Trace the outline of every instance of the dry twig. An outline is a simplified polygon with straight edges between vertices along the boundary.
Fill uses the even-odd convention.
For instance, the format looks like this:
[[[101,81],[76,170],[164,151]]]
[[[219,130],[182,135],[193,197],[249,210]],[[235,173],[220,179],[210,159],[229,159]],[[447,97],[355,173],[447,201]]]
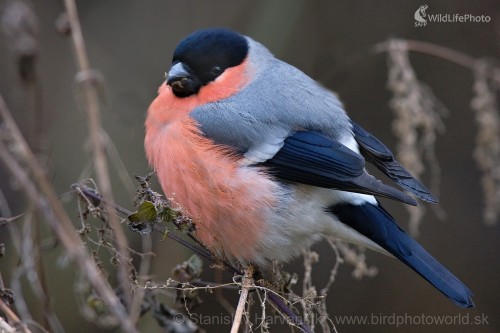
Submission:
[[[500,179],[498,168],[500,164],[500,150],[498,142],[500,142],[500,113],[497,101],[497,92],[500,86],[500,68],[491,62],[475,58],[461,52],[437,44],[412,40],[405,40],[396,44],[404,52],[412,51],[434,56],[467,68],[473,72],[475,82],[473,88],[475,96],[471,102],[471,108],[475,112],[478,129],[476,140],[477,145],[473,154],[477,165],[483,174],[481,182],[485,202],[483,215],[486,224],[494,224],[499,220],[500,210]],[[374,53],[395,52],[395,42],[391,40],[377,44],[373,48]],[[415,208],[413,214],[413,219],[419,219],[421,214]]]
[[[96,77],[95,72],[91,69],[87,54],[77,10],[76,4],[74,0],[66,0],[64,1],[68,17],[75,54],[79,70],[77,77],[81,78],[81,86],[83,91],[84,101],[84,105],[88,119],[88,123],[90,138],[92,146],[93,160],[97,175],[98,183],[103,195],[106,199],[104,206],[109,213],[109,224],[115,236],[118,250],[120,256],[119,277],[124,294],[125,303],[128,308],[132,303],[129,276],[128,272],[129,262],[128,243],[119,221],[115,214],[111,184],[107,164],[106,149],[103,132],[100,120],[99,97],[94,78]]]
[[[476,139],[476,146],[474,152],[474,158],[478,167],[482,173],[481,183],[483,190],[484,202],[485,200],[483,214],[485,222],[490,225],[497,223],[500,212],[500,114],[497,99],[497,95],[499,88],[499,83],[494,81],[495,68],[491,63],[485,60],[478,60],[474,68],[474,83],[473,88],[475,96],[471,102],[471,107],[475,114],[476,123],[478,127]]]
[[[71,220],[66,213],[46,175],[44,170],[29,147],[12,117],[2,97],[0,95],[0,113],[6,133],[10,136],[12,144],[16,146],[15,153],[11,153],[13,147],[8,148],[0,139],[0,157],[12,175],[16,178],[30,198],[43,213],[49,226],[56,235],[66,250],[67,255],[76,262],[82,273],[86,275],[93,287],[97,290],[112,313],[118,318],[124,332],[131,333],[137,332],[125,309],[106,280],[104,280],[101,274],[86,251],[80,239],[74,230]],[[23,167],[19,164],[19,160],[29,167],[34,179],[34,184],[30,179]],[[38,192],[37,185],[42,192]]]
[[[24,324],[14,312],[6,305],[2,299],[0,299],[0,311],[2,311],[6,316],[9,319],[25,333],[31,333],[26,324]]]
[[[238,333],[247,302],[248,294],[250,289],[254,283],[253,278],[254,269],[252,265],[248,265],[246,269],[245,268],[245,273],[243,277],[240,296],[239,301],[237,306],[233,323],[230,333]]]
[[[440,170],[435,151],[435,145],[438,135],[444,131],[443,115],[447,114],[446,108],[433,94],[430,88],[418,80],[409,60],[407,43],[403,40],[393,40],[388,43],[388,53],[389,71],[388,86],[394,95],[390,102],[390,107],[394,110],[393,131],[398,139],[397,150],[398,159],[405,165],[416,178],[421,178],[425,168],[424,160],[430,168],[431,182],[431,189],[434,194],[439,197]],[[406,206],[410,216],[409,226],[411,234],[418,235],[419,228],[424,212],[423,206]]]

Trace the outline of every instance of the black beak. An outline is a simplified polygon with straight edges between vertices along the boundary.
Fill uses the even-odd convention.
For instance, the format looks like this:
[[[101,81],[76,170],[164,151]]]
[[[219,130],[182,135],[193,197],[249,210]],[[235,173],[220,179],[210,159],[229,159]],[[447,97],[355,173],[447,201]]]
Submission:
[[[187,97],[197,93],[201,87],[201,83],[197,77],[191,73],[189,69],[182,62],[178,62],[172,67],[168,73],[167,79],[166,83],[171,87],[174,93],[178,97]]]

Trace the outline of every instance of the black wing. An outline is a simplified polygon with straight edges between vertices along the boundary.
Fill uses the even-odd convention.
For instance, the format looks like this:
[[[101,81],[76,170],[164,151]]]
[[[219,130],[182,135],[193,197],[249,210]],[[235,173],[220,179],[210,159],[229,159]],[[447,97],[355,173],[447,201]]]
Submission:
[[[439,201],[431,194],[429,190],[416,179],[398,162],[394,159],[394,155],[392,153],[385,145],[372,135],[357,124],[351,121],[355,138],[360,147],[360,151],[367,161],[373,164],[390,178],[402,187],[413,193],[422,200],[434,203]]]
[[[285,181],[301,183],[320,187],[381,196],[396,200],[413,205],[417,204],[414,199],[401,191],[386,185],[367,173],[364,168],[365,164],[363,158],[340,143],[316,132],[308,132],[300,131],[284,140],[284,145],[275,155],[272,159],[260,164],[267,167],[271,174]]]

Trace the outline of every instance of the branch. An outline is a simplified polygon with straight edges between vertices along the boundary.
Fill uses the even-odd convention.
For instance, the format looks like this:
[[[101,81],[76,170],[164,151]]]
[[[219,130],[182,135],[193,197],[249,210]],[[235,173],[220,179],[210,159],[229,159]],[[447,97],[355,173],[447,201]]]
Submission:
[[[121,261],[119,268],[119,279],[123,288],[125,303],[128,307],[132,302],[127,269],[130,259],[128,251],[127,239],[114,210],[111,183],[108,170],[105,143],[103,135],[103,131],[100,120],[100,115],[98,94],[89,63],[77,10],[76,5],[74,0],[65,0],[64,3],[67,11],[76,58],[79,69],[77,77],[81,78],[81,84],[83,89],[86,111],[88,118],[88,124],[93,156],[93,160],[97,175],[98,183],[103,195],[106,199],[104,206],[109,213],[109,225],[116,238],[117,246]]]
[[[473,57],[464,53],[436,44],[421,41],[401,39],[401,46],[407,50],[435,56],[449,61],[473,70],[477,60]],[[372,52],[377,53],[382,53],[390,51],[394,47],[391,39],[388,41],[381,42],[373,46]]]
[[[243,276],[241,293],[240,296],[236,311],[235,316],[232,327],[230,333],[238,333],[242,318],[246,305],[247,300],[250,287],[252,286],[254,282],[253,278],[254,268],[252,265],[248,265],[245,271],[245,275]]]
[[[102,298],[109,310],[118,318],[124,332],[131,333],[138,333],[128,316],[127,312],[107,281],[103,277],[86,251],[82,242],[75,232],[71,220],[65,211],[54,189],[45,174],[44,170],[31,150],[12,117],[1,95],[0,96],[0,114],[5,129],[15,143],[17,157],[23,160],[33,175],[34,181],[40,189],[44,196],[40,194],[34,183],[32,183],[25,170],[11,154],[5,144],[0,139],[0,156],[11,174],[16,178],[27,194],[37,205],[45,216],[49,226],[56,235],[66,250],[66,254],[76,262],[82,272]]]
[[[0,301],[0,311],[2,311],[5,315],[8,318],[17,325],[21,327],[23,332],[26,333],[31,333],[31,331],[27,328],[26,324],[22,323],[19,318],[5,303],[1,298]],[[5,322],[0,322],[3,325],[0,325],[0,329],[3,329],[0,332],[3,332],[4,327],[3,326],[7,325],[5,329],[8,333],[7,327],[11,327]],[[12,332],[16,332],[15,328]],[[2,319],[1,316],[0,319]]]
[[[1,316],[0,318],[0,332],[11,333],[15,333],[16,331],[16,329],[8,324]]]
[[[188,242],[171,232],[165,232],[166,228],[163,226],[155,224],[154,229],[169,238],[177,242],[210,261],[215,264],[219,265],[222,263],[224,267],[233,273],[239,275],[243,275],[241,271],[230,264],[226,262],[216,260],[208,250],[199,246],[194,245]],[[281,314],[289,318],[292,323],[300,328],[304,333],[312,333],[311,330],[293,310],[289,308],[283,299],[273,290],[269,290],[268,297],[270,301],[274,304]],[[84,196],[93,202],[100,203],[103,198],[93,190],[85,186],[78,184],[72,186],[79,194]],[[119,212],[127,216],[133,214],[130,211],[120,206],[115,204],[115,209]],[[267,290],[265,284],[255,281],[256,285]],[[188,234],[192,239],[195,236]]]

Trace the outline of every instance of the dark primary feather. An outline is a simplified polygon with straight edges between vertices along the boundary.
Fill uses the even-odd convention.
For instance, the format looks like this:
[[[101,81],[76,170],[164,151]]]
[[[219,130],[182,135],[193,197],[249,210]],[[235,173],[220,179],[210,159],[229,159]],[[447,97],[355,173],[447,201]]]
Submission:
[[[456,277],[443,266],[427,252],[421,246],[396,224],[390,214],[379,205],[365,204],[361,205],[342,204],[330,207],[330,211],[337,216],[340,221],[348,225],[376,243],[407,265],[420,275],[445,295],[458,305],[464,307],[473,307],[472,292]]]
[[[380,141],[356,123],[351,121],[355,138],[360,148],[360,151],[367,161],[373,164],[390,178],[402,187],[413,193],[422,200],[434,203],[439,201],[431,194],[429,190],[416,179],[398,162],[394,158],[394,156],[390,150]]]
[[[261,164],[270,168],[271,173],[282,180],[306,184],[326,188],[333,188],[339,190],[382,196],[416,206],[416,201],[405,193],[384,184],[364,171],[364,159],[340,143],[324,136],[320,133],[301,131],[285,139],[283,147],[277,152],[273,158]]]

